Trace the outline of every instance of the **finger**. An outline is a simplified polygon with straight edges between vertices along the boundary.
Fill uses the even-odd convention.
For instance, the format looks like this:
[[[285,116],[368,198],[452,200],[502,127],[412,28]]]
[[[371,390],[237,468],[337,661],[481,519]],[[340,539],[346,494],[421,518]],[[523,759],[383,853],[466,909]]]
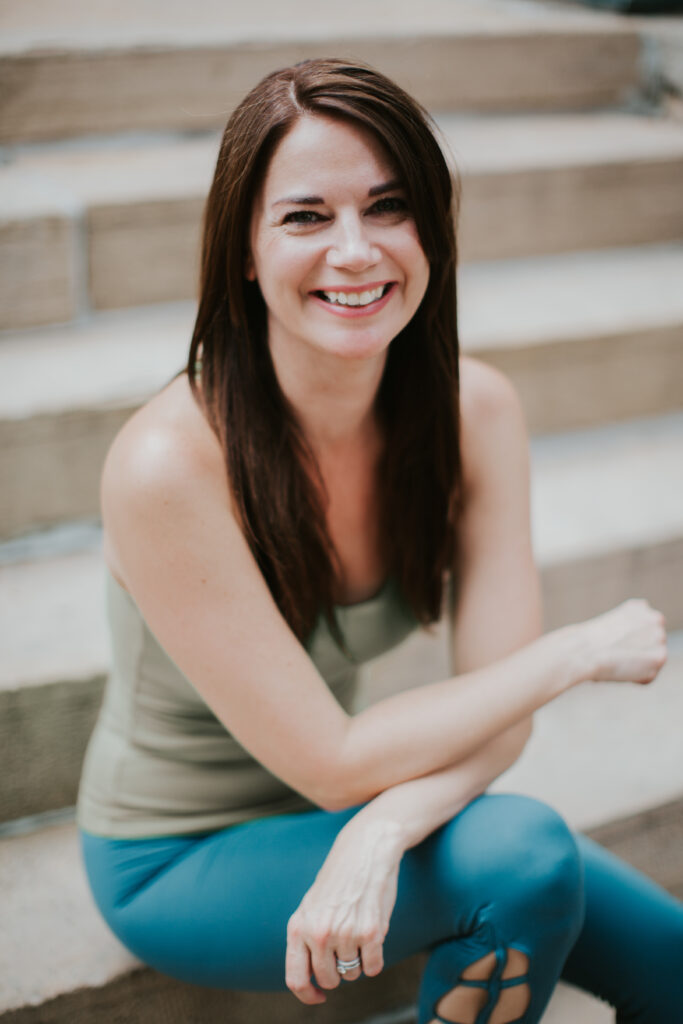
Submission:
[[[326,997],[313,983],[311,979],[312,971],[310,953],[303,940],[295,934],[288,934],[285,969],[286,977],[286,985],[299,1000],[308,1005],[313,1005],[324,1002]]]
[[[341,978],[336,967],[336,962],[332,946],[320,941],[313,941],[311,945],[311,963],[316,982],[323,989],[335,989],[340,983]]]
[[[363,972],[369,977],[378,975],[382,970],[384,965],[383,948],[383,937],[376,933],[372,933],[364,936],[364,940],[361,946],[360,954],[362,959]]]
[[[341,941],[337,944],[335,967],[337,960],[342,961],[351,962],[360,956],[360,951],[357,945],[354,945],[352,941]],[[344,981],[353,981],[360,977],[362,973],[362,966],[345,971],[340,977]]]

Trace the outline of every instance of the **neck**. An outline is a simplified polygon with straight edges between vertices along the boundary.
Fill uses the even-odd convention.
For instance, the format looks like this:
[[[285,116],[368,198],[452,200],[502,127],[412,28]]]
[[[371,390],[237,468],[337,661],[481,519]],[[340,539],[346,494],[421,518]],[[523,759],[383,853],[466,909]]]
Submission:
[[[341,359],[335,356],[316,353],[313,359],[289,349],[283,359],[276,344],[271,344],[271,354],[280,387],[293,408],[316,455],[340,453],[351,444],[362,442],[376,432],[374,405],[385,363],[386,353],[367,359]]]

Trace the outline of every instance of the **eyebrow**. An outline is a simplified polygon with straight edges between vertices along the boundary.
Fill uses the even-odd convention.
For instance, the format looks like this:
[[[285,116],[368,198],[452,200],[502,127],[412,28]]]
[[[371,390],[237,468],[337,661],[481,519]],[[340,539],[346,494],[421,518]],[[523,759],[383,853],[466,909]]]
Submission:
[[[325,201],[321,196],[291,196],[274,201],[272,206],[286,204],[311,206],[320,205],[324,205]],[[384,183],[372,187],[368,192],[368,197],[372,198],[389,192],[398,190],[404,188],[399,179],[393,179]]]

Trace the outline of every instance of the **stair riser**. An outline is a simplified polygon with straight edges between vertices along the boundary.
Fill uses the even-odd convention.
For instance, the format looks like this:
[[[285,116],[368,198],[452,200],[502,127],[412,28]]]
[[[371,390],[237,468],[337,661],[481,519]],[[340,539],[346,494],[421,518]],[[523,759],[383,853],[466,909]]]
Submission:
[[[0,691],[0,747],[3,751],[3,781],[0,785],[0,821],[6,821],[74,804],[85,746],[93,727],[103,691],[104,674],[87,680],[58,682],[10,691]]]
[[[513,381],[522,401],[529,431],[536,435],[595,426],[606,423],[676,411],[681,408],[683,399],[680,383],[683,378],[683,324],[635,330],[631,334],[597,335],[582,339],[553,340],[545,343],[498,346],[478,344],[470,353],[497,367]]]
[[[652,160],[637,161],[491,174],[477,173],[463,178],[463,204],[460,237],[464,260],[509,258],[675,240],[683,236],[683,159]]]
[[[664,613],[669,631],[683,628],[683,591],[680,582],[683,577],[683,535],[666,541],[593,555],[544,567],[543,576],[544,613],[544,629],[549,630],[565,624],[586,619],[612,607],[629,597],[645,597],[655,607]]]
[[[0,223],[0,329],[12,329],[68,321],[77,314],[75,261],[77,249],[75,224],[69,217],[55,215]]]
[[[103,310],[194,298],[197,293],[199,239],[204,197],[193,199],[144,203],[94,208],[88,215],[88,255],[90,300],[93,308]]]
[[[305,43],[253,43],[219,47],[168,49],[161,47],[87,53],[53,52],[4,56],[0,70],[0,93],[4,99],[0,142],[31,141],[94,133],[99,134],[146,130],[199,130],[223,125],[228,112],[263,75],[279,67],[322,54],[348,55],[372,64],[402,84],[431,110],[471,110],[560,109],[601,106],[620,101],[639,81],[638,57],[640,46],[635,35],[617,32],[610,34],[588,32],[485,34],[396,38],[327,37]]]
[[[112,439],[137,406],[137,402],[114,408],[106,407],[89,410],[75,410],[55,415],[39,415],[26,420],[0,421],[0,477],[3,481],[0,497],[0,537],[5,537],[76,518],[88,518],[99,514],[98,488],[102,464]]]

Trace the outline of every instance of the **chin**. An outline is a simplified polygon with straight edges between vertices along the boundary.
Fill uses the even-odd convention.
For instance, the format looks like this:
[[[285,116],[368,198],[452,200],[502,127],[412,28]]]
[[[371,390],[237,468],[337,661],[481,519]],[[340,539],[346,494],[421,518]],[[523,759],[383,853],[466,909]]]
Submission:
[[[378,340],[378,337],[352,337],[345,341],[334,345],[328,351],[338,357],[346,360],[379,358],[387,353],[391,341],[384,337]]]

